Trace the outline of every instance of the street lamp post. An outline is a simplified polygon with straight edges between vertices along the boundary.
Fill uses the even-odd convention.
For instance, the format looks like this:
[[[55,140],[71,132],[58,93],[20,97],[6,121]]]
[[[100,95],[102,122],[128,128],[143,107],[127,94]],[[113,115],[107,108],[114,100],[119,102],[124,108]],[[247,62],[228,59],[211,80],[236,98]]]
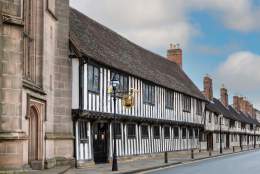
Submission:
[[[222,147],[222,118],[220,115],[220,124],[219,122],[220,128],[220,154],[224,153],[223,152]]]
[[[254,150],[256,147],[256,125],[254,125]]]
[[[119,86],[119,82],[117,78],[116,80],[116,76],[114,75],[111,81],[112,84],[113,94],[114,111],[113,118],[114,122],[113,120],[113,141],[114,139],[113,144],[113,156],[112,167],[112,171],[118,171],[117,157],[116,140],[116,130],[115,126],[116,118],[116,88],[118,84]]]

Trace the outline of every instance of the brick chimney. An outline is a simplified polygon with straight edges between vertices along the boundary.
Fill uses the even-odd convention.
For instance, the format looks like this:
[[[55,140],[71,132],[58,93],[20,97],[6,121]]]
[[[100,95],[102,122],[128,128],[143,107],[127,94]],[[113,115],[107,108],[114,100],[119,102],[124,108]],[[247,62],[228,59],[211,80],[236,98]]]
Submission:
[[[245,105],[246,109],[246,113],[250,114],[250,104],[248,100],[246,100],[245,103],[246,107]]]
[[[224,86],[223,84],[220,90],[221,100],[222,104],[226,107],[228,106],[228,94],[227,90]]]
[[[179,44],[173,45],[174,44],[170,44],[170,49],[167,50],[167,59],[174,62],[180,66],[182,69],[182,50],[183,49],[179,48]]]
[[[246,112],[246,103],[244,97],[239,97],[239,99],[240,111],[245,112]]]
[[[241,111],[240,110],[239,97],[237,96],[233,96],[233,106],[237,111]]]
[[[204,78],[203,82],[204,86],[204,91],[203,91],[206,98],[211,101],[213,98],[213,87],[212,80],[209,76],[208,73]]]

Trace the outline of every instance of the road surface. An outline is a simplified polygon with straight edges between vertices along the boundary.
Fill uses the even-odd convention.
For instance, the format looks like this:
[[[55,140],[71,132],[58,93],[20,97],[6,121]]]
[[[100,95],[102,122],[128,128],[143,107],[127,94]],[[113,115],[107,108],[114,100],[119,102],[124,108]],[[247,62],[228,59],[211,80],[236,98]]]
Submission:
[[[254,151],[237,154],[232,155],[213,159],[205,160],[188,164],[180,165],[175,167],[158,170],[152,171],[146,173],[153,174],[260,174],[260,151],[258,150],[259,151]]]

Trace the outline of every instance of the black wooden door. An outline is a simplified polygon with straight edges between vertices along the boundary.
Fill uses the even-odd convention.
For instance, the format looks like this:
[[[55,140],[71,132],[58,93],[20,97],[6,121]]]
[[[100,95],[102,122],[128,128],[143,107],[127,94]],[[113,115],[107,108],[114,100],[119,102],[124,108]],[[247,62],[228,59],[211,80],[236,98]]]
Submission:
[[[208,133],[207,138],[207,150],[213,150],[213,134],[212,133]]]
[[[94,159],[95,163],[106,163],[108,160],[108,149],[107,145],[108,133],[108,127],[107,123],[95,123],[93,129],[93,147]]]
[[[230,137],[228,132],[226,135],[226,148],[229,148],[230,144]]]

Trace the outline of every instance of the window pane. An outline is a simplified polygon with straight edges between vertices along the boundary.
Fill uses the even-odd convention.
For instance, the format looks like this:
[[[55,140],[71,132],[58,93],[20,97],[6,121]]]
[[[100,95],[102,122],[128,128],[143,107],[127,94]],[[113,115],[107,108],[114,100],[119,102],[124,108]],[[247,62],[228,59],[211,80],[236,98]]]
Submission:
[[[141,130],[142,138],[149,138],[148,130],[148,126],[144,125],[142,125]]]
[[[127,126],[128,130],[127,128],[127,134],[128,138],[136,138],[136,129],[135,124],[128,124]]]
[[[94,79],[93,90],[96,92],[100,91],[99,90],[99,69],[95,67],[94,70]]]
[[[182,139],[186,139],[186,128],[182,128]]]
[[[153,134],[155,139],[159,139],[160,137],[160,135],[159,126],[154,126],[153,129]]]
[[[174,127],[174,138],[179,138],[179,128],[178,127]]]
[[[113,124],[115,127],[115,138],[117,139],[121,139],[121,124],[119,123],[115,123]],[[114,128],[113,129],[114,131]]]
[[[93,74],[93,66],[89,65],[88,66],[88,89],[91,90],[92,90],[93,84],[94,75]]]
[[[168,127],[164,127],[164,137],[165,139],[169,139],[170,137],[170,128]]]
[[[128,91],[128,77],[125,76],[124,79],[124,90],[127,91]]]
[[[193,137],[193,129],[191,127],[189,130],[189,138],[192,139]]]
[[[123,91],[123,84],[124,86],[123,82],[124,84],[123,76],[121,75],[119,75],[119,80],[120,78],[119,83],[120,83],[119,88],[120,91]]]

